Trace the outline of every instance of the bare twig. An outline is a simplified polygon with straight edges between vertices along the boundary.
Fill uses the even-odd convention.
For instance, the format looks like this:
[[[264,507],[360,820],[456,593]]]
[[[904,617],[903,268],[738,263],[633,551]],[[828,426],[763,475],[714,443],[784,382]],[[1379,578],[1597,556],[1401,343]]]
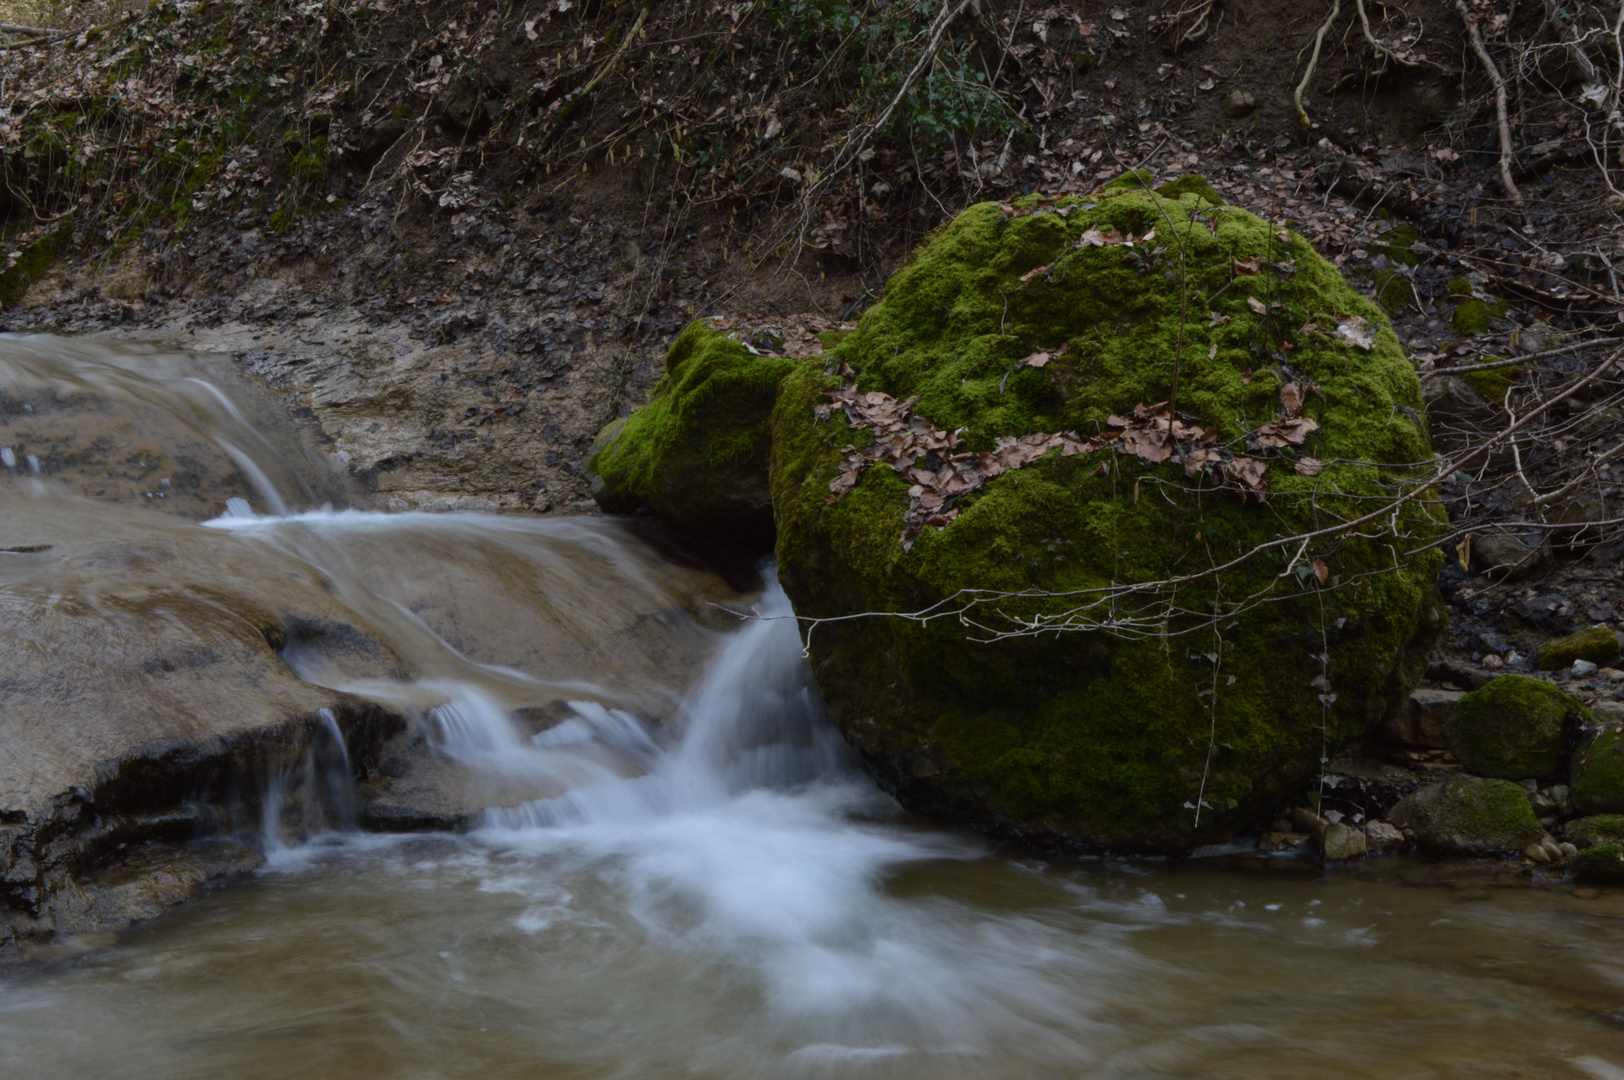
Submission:
[[[1461,17],[1474,51],[1494,85],[1499,129],[1501,179],[1508,196],[1519,205],[1524,201],[1512,177],[1513,152],[1508,115],[1507,87],[1504,79],[1487,50],[1476,23],[1463,0],[1455,0],[1454,5]]]

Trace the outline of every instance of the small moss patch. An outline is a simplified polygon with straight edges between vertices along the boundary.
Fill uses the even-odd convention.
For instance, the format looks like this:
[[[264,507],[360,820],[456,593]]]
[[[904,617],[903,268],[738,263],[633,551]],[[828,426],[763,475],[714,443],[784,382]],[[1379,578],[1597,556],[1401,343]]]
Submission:
[[[1546,643],[1537,650],[1537,661],[1541,669],[1554,670],[1569,668],[1575,660],[1585,660],[1601,665],[1610,663],[1620,656],[1620,647],[1616,633],[1606,626],[1596,626]]]
[[[43,235],[21,249],[16,263],[0,275],[0,308],[9,308],[20,302],[31,284],[46,273],[56,257],[56,245],[51,237]]]

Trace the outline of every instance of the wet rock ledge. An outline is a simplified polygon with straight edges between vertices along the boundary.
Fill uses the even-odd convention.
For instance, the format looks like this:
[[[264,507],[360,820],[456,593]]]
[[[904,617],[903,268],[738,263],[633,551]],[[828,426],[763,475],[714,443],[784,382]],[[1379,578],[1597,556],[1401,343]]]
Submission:
[[[160,913],[217,881],[260,864],[261,854],[243,841],[259,834],[262,802],[274,783],[292,817],[312,790],[310,764],[341,738],[355,773],[366,777],[384,741],[403,728],[403,719],[362,700],[301,681],[277,652],[291,637],[340,629],[337,605],[309,566],[263,559],[252,570],[233,564],[234,544],[177,528],[121,536],[116,515],[98,520],[40,514],[38,504],[0,504],[0,962],[18,959],[61,937],[112,928]]]

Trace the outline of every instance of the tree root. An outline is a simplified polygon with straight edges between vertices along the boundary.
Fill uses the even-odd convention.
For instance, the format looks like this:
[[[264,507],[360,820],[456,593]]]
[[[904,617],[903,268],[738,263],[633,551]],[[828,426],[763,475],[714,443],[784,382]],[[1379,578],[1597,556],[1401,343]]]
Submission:
[[[1316,32],[1311,55],[1302,79],[1294,90],[1293,99],[1298,115],[1300,125],[1306,129],[1313,126],[1302,103],[1304,92],[1316,69],[1325,38],[1339,16],[1341,8],[1341,0],[1333,0],[1331,12]]]

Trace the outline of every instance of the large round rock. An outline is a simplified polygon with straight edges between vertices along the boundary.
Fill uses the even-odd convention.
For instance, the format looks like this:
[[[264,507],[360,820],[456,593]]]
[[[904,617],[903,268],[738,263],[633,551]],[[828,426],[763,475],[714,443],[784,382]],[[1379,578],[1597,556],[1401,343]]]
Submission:
[[[774,414],[772,478],[781,581],[809,626],[812,667],[835,721],[904,805],[1006,834],[1077,848],[1176,851],[1223,839],[1276,803],[1337,748],[1396,710],[1417,678],[1440,619],[1432,591],[1438,518],[1420,499],[1384,511],[1348,533],[1282,541],[1372,515],[1431,457],[1416,376],[1380,313],[1300,237],[1194,193],[1175,198],[1124,188],[1090,199],[974,205],[928,241],[834,354],[785,378]]]

